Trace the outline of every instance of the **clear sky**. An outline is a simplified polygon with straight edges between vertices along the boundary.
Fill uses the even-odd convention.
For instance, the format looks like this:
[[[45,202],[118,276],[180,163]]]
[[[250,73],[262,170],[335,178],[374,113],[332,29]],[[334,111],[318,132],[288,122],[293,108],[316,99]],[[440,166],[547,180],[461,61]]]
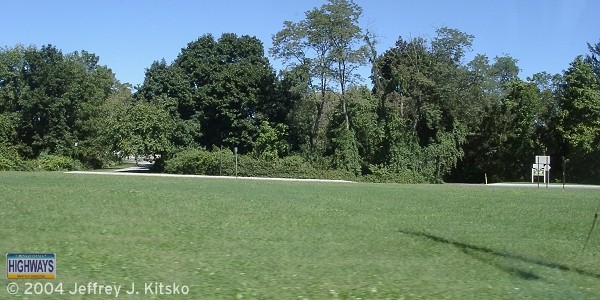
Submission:
[[[288,1],[284,0],[185,0],[160,1],[110,0],[95,1],[59,0],[0,0],[0,46],[53,44],[65,53],[81,50],[86,50],[100,56],[100,63],[111,68],[121,82],[128,82],[135,85],[143,82],[145,69],[155,60],[165,59],[170,63],[188,43],[209,32],[218,38],[224,32],[253,35],[263,41],[266,52],[271,45],[271,36],[281,29],[285,20],[297,21],[303,19],[305,11],[323,4],[325,0]],[[600,1],[594,0],[428,0],[412,1],[390,0],[355,0],[363,9],[362,26],[370,28],[379,36],[378,52],[382,53],[393,46],[399,35],[407,38],[421,36],[432,39],[436,28],[444,26],[455,28],[475,36],[471,57],[478,52],[491,58],[498,55],[508,54],[519,60],[522,79],[542,70],[551,73],[561,73],[577,55],[588,53],[586,43],[600,43]],[[281,63],[271,59],[273,66],[280,70]]]

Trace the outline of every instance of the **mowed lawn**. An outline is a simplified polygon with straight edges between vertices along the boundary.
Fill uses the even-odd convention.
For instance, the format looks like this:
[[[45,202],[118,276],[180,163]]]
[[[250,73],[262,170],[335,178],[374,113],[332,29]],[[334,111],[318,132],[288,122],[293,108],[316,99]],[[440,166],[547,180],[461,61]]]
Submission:
[[[53,173],[0,172],[0,252],[53,252],[57,254],[57,282],[63,282],[66,291],[75,283],[122,284],[125,291],[133,283],[158,282],[190,286],[188,295],[166,297],[157,295],[119,296],[126,299],[328,299],[337,297],[347,299],[600,299],[600,228],[595,228],[585,253],[581,252],[600,198],[599,190],[532,189],[458,185],[407,185],[351,183],[320,183],[84,175]],[[33,296],[29,299],[90,299],[86,296],[63,295],[51,297]],[[2,274],[4,284],[0,292],[0,298],[8,300],[5,287],[9,282]]]

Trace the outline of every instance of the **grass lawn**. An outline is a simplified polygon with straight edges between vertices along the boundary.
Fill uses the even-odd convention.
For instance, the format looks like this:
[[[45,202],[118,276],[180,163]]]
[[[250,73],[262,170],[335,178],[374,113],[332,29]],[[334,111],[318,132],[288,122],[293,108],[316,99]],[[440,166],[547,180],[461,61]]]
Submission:
[[[580,254],[596,208],[600,201],[600,191],[572,189],[534,189],[457,185],[411,185],[348,183],[342,184],[177,178],[102,176],[39,172],[0,172],[0,252],[53,252],[57,254],[57,278],[54,283],[63,282],[66,293],[76,283],[123,284],[120,298],[131,299],[328,299],[337,297],[347,299],[600,299],[600,229],[596,226],[585,253]],[[174,283],[190,287],[188,296],[123,295],[133,282],[140,286],[150,282]],[[56,295],[51,297],[32,296],[28,299],[90,299],[89,295]],[[8,297],[5,286],[10,282],[2,275],[1,299],[27,299],[23,295]],[[90,297],[96,300],[114,296]],[[26,280],[17,280],[22,286]]]

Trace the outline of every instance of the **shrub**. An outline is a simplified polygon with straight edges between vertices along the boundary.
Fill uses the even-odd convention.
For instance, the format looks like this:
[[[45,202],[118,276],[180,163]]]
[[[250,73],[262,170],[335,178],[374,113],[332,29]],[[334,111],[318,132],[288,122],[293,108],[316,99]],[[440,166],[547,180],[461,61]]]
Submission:
[[[294,178],[316,178],[318,173],[313,167],[300,156],[289,156],[282,158],[278,158],[266,160],[262,159],[257,159],[251,156],[244,155],[239,156],[238,169],[238,176],[261,177],[271,177]]]
[[[218,174],[220,173],[227,176],[229,172],[232,172],[234,155],[230,150],[217,151],[211,152],[204,149],[187,149],[173,155],[174,157],[165,161],[164,169],[166,173],[187,174],[220,175]]]
[[[424,177],[421,173],[407,169],[399,171],[393,171],[390,167],[386,166],[378,165],[371,165],[370,168],[371,174],[365,175],[364,180],[369,182],[388,183],[425,183],[429,181]]]
[[[40,171],[63,171],[82,170],[83,166],[80,161],[64,156],[42,154],[36,159],[32,161],[35,170]]]
[[[29,160],[23,159],[15,150],[7,149],[1,149],[4,151],[0,151],[0,171],[59,171],[82,170],[83,166],[81,162],[68,157],[44,154],[40,155],[37,159]]]
[[[1,156],[0,157],[0,171],[5,171],[16,170],[17,167],[16,166],[15,161],[8,158],[3,155]]]
[[[33,166],[31,162],[23,159],[17,152],[16,150],[7,147],[5,148],[3,147],[0,152],[0,171],[29,171],[33,170]]]
[[[237,175],[244,177],[270,177],[293,178],[315,178],[346,179],[355,180],[356,178],[351,172],[340,170],[321,170],[314,167],[302,157],[293,155],[282,158],[266,159],[258,159],[250,155],[238,155],[238,166]],[[174,158],[168,159],[165,163],[165,172],[169,173],[186,174],[220,175],[231,176],[236,176],[235,163],[235,155],[229,150],[222,150],[209,151],[202,149],[188,149],[175,154]]]

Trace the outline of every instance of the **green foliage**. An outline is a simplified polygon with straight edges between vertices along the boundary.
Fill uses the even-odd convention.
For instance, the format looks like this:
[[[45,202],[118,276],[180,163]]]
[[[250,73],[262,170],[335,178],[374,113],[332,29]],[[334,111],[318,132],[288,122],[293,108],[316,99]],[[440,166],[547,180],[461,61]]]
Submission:
[[[126,84],[117,84],[109,97],[101,105],[93,108],[95,115],[90,118],[86,124],[88,136],[83,140],[79,141],[78,146],[74,149],[76,157],[82,161],[87,167],[94,168],[101,168],[120,163],[120,157],[115,154],[121,151],[117,146],[117,141],[120,137],[119,128],[125,125],[121,124],[126,121],[126,117],[127,107],[132,107],[132,100],[130,86]]]
[[[0,171],[33,171],[33,164],[29,161],[25,160],[18,154],[17,150],[13,148],[0,145]]]
[[[87,167],[98,168],[117,162],[126,154],[155,160],[158,172],[166,165],[168,172],[216,174],[217,157],[219,173],[231,175],[235,172],[229,152],[188,149],[239,148],[239,174],[244,176],[321,177],[364,178],[368,180],[389,182],[480,182],[485,173],[492,180],[528,180],[532,156],[545,153],[553,157],[553,173],[563,171],[558,162],[564,156],[569,162],[566,170],[575,181],[599,182],[600,174],[596,172],[600,149],[600,43],[587,45],[591,53],[576,58],[562,76],[541,72],[525,80],[519,78],[518,60],[506,55],[494,57],[478,54],[469,62],[464,61],[473,44],[474,36],[452,28],[440,27],[433,38],[398,39],[395,46],[377,56],[375,35],[359,26],[363,11],[353,0],[329,0],[319,7],[308,10],[299,22],[286,21],[273,38],[272,56],[283,61],[288,68],[277,76],[265,54],[262,42],[255,37],[226,33],[217,38],[207,34],[187,44],[171,64],[163,60],[152,63],[147,70],[144,82],[132,96],[132,85],[119,83],[110,69],[99,64],[99,57],[86,51],[65,54],[53,45],[0,48],[0,168],[4,170],[64,169],[81,167],[65,158],[72,157]],[[367,63],[371,62],[373,89],[358,86],[357,68]]]
[[[568,178],[578,182],[600,182],[600,174],[597,170],[600,165],[599,155],[600,151],[600,82],[594,73],[594,66],[591,60],[578,56],[564,74],[564,82],[561,86],[558,103],[559,110],[558,115],[558,132],[564,144],[564,154],[569,161],[567,168]]]
[[[287,156],[280,158],[261,159],[251,155],[238,155],[238,166],[237,175],[245,177],[269,177],[292,178],[317,178],[340,179],[348,179],[355,180],[356,178],[352,173],[341,170],[318,169],[314,167],[302,157],[293,155]],[[219,150],[215,148],[212,152],[204,149],[187,149],[175,154],[173,158],[166,160],[165,165],[165,172],[169,173],[235,176],[236,174],[234,153],[230,149]]]
[[[125,156],[132,155],[136,157],[148,157],[152,158],[159,154],[167,154],[172,152],[173,148],[171,140],[171,133],[174,127],[173,121],[170,115],[163,109],[152,104],[137,101],[134,105],[127,107],[117,113],[117,120],[113,123],[114,133],[117,137],[116,146]]]
[[[69,157],[52,155],[42,154],[36,160],[30,161],[35,171],[65,171],[82,170],[83,166],[80,162]]]
[[[166,160],[165,165],[165,172],[179,174],[191,174],[214,175],[227,175],[235,173],[235,166],[232,167],[232,162],[234,159],[234,155],[232,151],[227,149],[222,151],[209,151],[202,149],[188,149],[177,153],[170,159]]]
[[[561,96],[559,104],[561,109],[561,124],[560,129],[565,139],[572,148],[581,148],[587,152],[600,149],[600,83],[593,73],[593,67],[590,63],[585,61],[582,57],[578,57],[572,62],[571,66],[564,74],[565,83],[561,91]]]
[[[407,41],[399,39],[395,47],[389,50],[376,61],[377,87],[378,93],[381,98],[378,110],[379,122],[384,130],[379,155],[386,160],[372,160],[371,165],[383,165],[388,170],[402,174],[420,174],[415,180],[425,179],[429,182],[440,182],[454,167],[463,155],[462,147],[465,142],[469,127],[476,123],[471,120],[476,112],[481,111],[479,99],[472,97],[471,93],[468,70],[459,64],[464,52],[470,45],[472,36],[452,29],[444,28],[438,30],[438,37],[430,44],[425,39],[417,38]]]
[[[408,184],[423,183],[428,181],[428,178],[423,176],[423,173],[419,172],[415,170],[406,169],[400,170],[396,170],[389,166],[381,165],[372,165],[368,168],[372,172],[364,177],[365,181],[369,182],[384,183],[399,183]]]
[[[273,36],[273,46],[270,50],[271,55],[284,61],[288,66],[292,66],[296,70],[300,69],[306,77],[305,83],[309,88],[305,89],[304,100],[313,99],[315,93],[320,93],[314,104],[314,109],[301,111],[311,120],[311,129],[305,131],[308,135],[308,150],[311,155],[319,154],[319,146],[320,128],[328,128],[323,119],[331,102],[327,92],[335,89],[338,93],[337,98],[341,104],[341,112],[344,117],[344,125],[348,131],[350,127],[350,119],[346,94],[347,89],[360,78],[356,71],[360,66],[366,63],[369,50],[365,42],[366,34],[359,25],[359,20],[362,14],[362,8],[351,0],[332,0],[318,8],[314,8],[305,13],[306,18],[296,23],[289,21],[284,22],[284,28]],[[338,84],[337,88],[333,88],[334,81]]]
[[[355,135],[353,131],[345,128],[343,125],[341,128],[336,128],[332,133],[333,135],[331,143],[333,148],[332,162],[334,168],[349,172],[357,176],[361,174],[361,163],[358,151],[358,147]]]
[[[379,150],[382,143],[383,135],[383,129],[378,122],[378,99],[365,87],[349,89],[346,95],[347,97],[351,128],[354,133],[360,161],[363,166],[374,163],[381,163],[379,155]]]
[[[243,36],[227,33],[216,40],[210,35],[204,35],[184,48],[171,67],[181,70],[185,75],[189,92],[192,96],[192,100],[203,134],[199,141],[201,145],[209,148],[215,146],[238,147],[242,153],[247,153],[252,151],[253,142],[259,132],[261,120],[280,119],[281,110],[286,111],[285,104],[275,97],[275,78],[274,71],[265,57],[262,43],[255,37]]]
[[[593,66],[594,73],[600,83],[600,42],[599,42],[595,44],[592,44],[588,43],[588,48],[591,53],[586,56],[586,60]]]
[[[8,112],[4,113],[0,113],[0,149],[3,147],[7,147],[13,145],[17,140],[18,132],[17,134],[17,129],[19,122],[18,118],[19,114],[15,112]]]
[[[465,54],[465,52],[471,49],[472,43],[474,36],[472,35],[466,34],[456,29],[445,27],[443,27],[436,30],[437,35],[433,40],[431,44],[432,52],[441,59],[445,60],[449,60],[455,63],[460,63]]]
[[[254,150],[257,156],[263,159],[270,160],[286,155],[289,150],[289,145],[286,140],[287,134],[287,126],[283,124],[275,124],[272,127],[267,121],[263,121],[261,124],[259,133],[254,143]]]
[[[251,153],[263,121],[280,123],[284,121],[292,104],[285,92],[278,89],[274,72],[264,54],[263,44],[255,37],[247,36],[238,36],[232,33],[225,33],[217,40],[211,35],[204,35],[186,46],[171,65],[167,65],[165,61],[155,62],[147,71],[144,83],[139,89],[136,97],[162,106],[172,115],[177,128],[170,137],[175,148],[193,147],[198,145],[209,148],[215,146],[238,147],[241,153]]]
[[[81,162],[70,157],[51,155],[44,153],[35,159],[29,160],[24,159],[13,149],[4,149],[0,148],[0,171],[65,171],[82,170],[84,167]]]
[[[519,69],[517,65],[517,60],[509,56],[505,55],[506,56],[496,57],[494,63],[489,70],[489,75],[491,75],[497,83],[502,84],[506,83],[510,81],[518,78]]]
[[[99,108],[112,92],[117,82],[113,74],[107,67],[98,65],[99,57],[86,51],[64,54],[51,44],[40,48],[19,46],[0,50],[0,127],[12,126],[0,134],[0,143],[10,140],[8,143],[16,147],[20,156],[33,160],[43,153],[61,156],[71,156],[77,150],[75,144],[87,145],[90,140],[95,139],[95,128],[93,119],[97,117]]]

